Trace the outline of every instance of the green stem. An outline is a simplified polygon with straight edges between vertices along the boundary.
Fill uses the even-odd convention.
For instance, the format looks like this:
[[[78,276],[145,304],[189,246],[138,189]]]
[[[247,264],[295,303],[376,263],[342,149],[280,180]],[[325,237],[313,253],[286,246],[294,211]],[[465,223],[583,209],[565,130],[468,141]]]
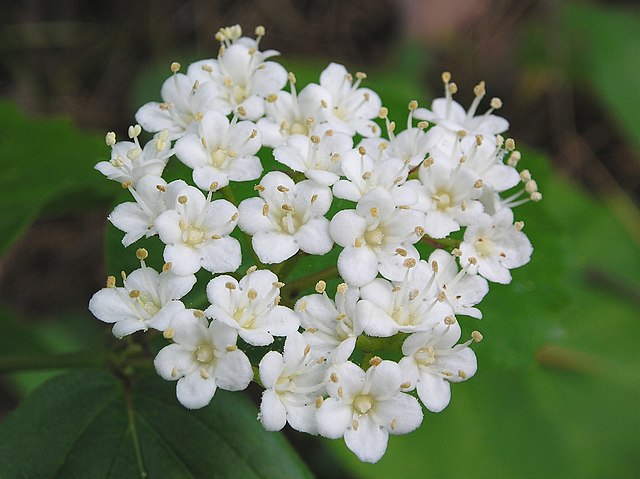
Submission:
[[[441,249],[451,249],[460,247],[461,241],[459,240],[450,238],[446,238],[436,239],[429,236],[425,234],[422,238],[422,241],[436,248]]]

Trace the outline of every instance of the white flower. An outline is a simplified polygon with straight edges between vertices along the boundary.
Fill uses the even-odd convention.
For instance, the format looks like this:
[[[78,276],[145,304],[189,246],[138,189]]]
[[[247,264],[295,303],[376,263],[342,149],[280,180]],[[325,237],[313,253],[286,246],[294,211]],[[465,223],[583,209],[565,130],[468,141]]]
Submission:
[[[452,95],[458,91],[455,83],[450,82],[450,73],[444,72],[443,77],[445,92],[445,98],[434,99],[431,109],[417,108],[414,113],[415,118],[433,123],[445,134],[441,136],[439,147],[445,151],[449,151],[452,144],[456,139],[458,132],[462,131],[471,136],[482,135],[489,141],[493,141],[495,136],[507,130],[509,125],[507,121],[503,118],[492,114],[494,110],[501,108],[502,102],[497,98],[493,98],[490,103],[490,109],[481,115],[475,116],[480,102],[486,93],[484,82],[480,82],[474,89],[475,99],[467,111],[458,103],[452,99]]]
[[[173,273],[168,266],[160,273],[142,263],[143,267],[134,271],[123,279],[123,287],[115,287],[115,277],[110,277],[108,281],[108,287],[102,289],[94,294],[89,303],[89,310],[100,320],[109,323],[115,323],[113,327],[113,334],[119,338],[140,330],[145,331],[150,328],[162,331],[166,329],[173,316],[184,310],[184,305],[179,299],[186,295],[194,286],[196,279],[194,275],[180,276]]]
[[[424,260],[416,263],[412,260],[408,260],[404,281],[393,283],[383,279],[376,279],[360,289],[361,299],[356,306],[356,318],[358,323],[362,325],[365,333],[371,336],[384,337],[390,337],[399,332],[407,333],[426,330],[447,317],[453,315],[453,310],[439,291],[435,282],[435,275],[431,267]]]
[[[166,244],[164,251],[164,260],[172,263],[174,271],[178,274],[191,274],[197,272],[201,267],[213,273],[233,272],[241,265],[241,249],[238,240],[229,236],[236,225],[238,218],[238,212],[235,206],[225,200],[211,201],[203,195],[201,191],[180,180],[169,184],[165,197],[167,210],[158,216],[155,223],[160,239]]]
[[[291,135],[300,134],[306,136],[310,134],[313,127],[324,121],[326,108],[331,94],[322,87],[316,84],[310,84],[306,86],[298,93],[295,86],[295,76],[290,72],[289,77],[292,92],[281,91],[267,97],[265,118],[259,120],[258,125],[264,136],[264,144],[273,148],[283,145]]]
[[[354,322],[356,303],[359,297],[358,288],[348,288],[344,282],[338,285],[334,301],[329,298],[325,291],[326,284],[320,281],[315,289],[321,293],[304,296],[297,301],[294,308],[301,319],[301,326],[306,329],[303,335],[311,348],[311,356],[316,357],[332,357],[332,361],[337,362],[347,361],[355,347],[357,336],[363,332]]]
[[[280,263],[294,255],[300,250],[309,254],[324,255],[332,249],[333,242],[329,234],[329,222],[324,216],[329,209],[332,201],[331,189],[308,179],[296,184],[284,173],[273,171],[265,175],[256,189],[259,193],[259,197],[248,198],[240,203],[239,208],[240,215],[239,224],[241,230],[252,236],[252,247],[262,263]]]
[[[245,353],[236,347],[237,335],[234,329],[215,321],[208,324],[201,311],[185,310],[174,318],[169,329],[165,331],[165,336],[174,342],[160,350],[154,361],[155,369],[161,377],[167,380],[177,381],[176,392],[178,402],[190,409],[201,408],[209,404],[218,387],[231,391],[238,391],[246,388],[253,377],[251,364]]]
[[[480,319],[482,315],[481,311],[473,306],[479,303],[488,292],[489,288],[487,281],[483,277],[467,273],[472,264],[469,261],[466,266],[459,271],[454,256],[443,250],[439,249],[430,254],[428,262],[436,272],[435,278],[437,286],[444,295],[444,299],[450,304],[456,314],[461,314]]]
[[[326,363],[310,357],[309,348],[303,336],[296,332],[288,336],[285,342],[283,355],[275,351],[268,352],[261,360],[259,366],[260,380],[265,389],[262,395],[259,418],[266,430],[275,431],[282,429],[287,421],[296,430],[313,434],[317,434],[316,417],[316,401],[325,394],[324,378],[326,370]]]
[[[320,85],[330,92],[331,97],[328,103],[326,118],[334,129],[352,136],[357,133],[365,137],[378,136],[381,130],[372,119],[376,117],[381,107],[381,101],[377,93],[367,88],[360,88],[361,81],[367,76],[363,73],[357,73],[355,82],[344,66],[332,62],[323,71],[320,76]]]
[[[278,282],[277,276],[269,270],[251,270],[238,282],[230,276],[225,275],[216,277],[210,281],[207,287],[207,296],[212,305],[205,311],[207,315],[227,325],[237,331],[241,338],[249,344],[256,346],[270,345],[274,340],[273,336],[286,336],[296,331],[301,321],[293,310],[278,304],[280,299],[279,292],[284,283]]]
[[[330,233],[336,243],[344,248],[338,259],[338,271],[348,284],[362,286],[372,281],[379,271],[385,278],[392,280],[401,280],[404,274],[404,261],[409,258],[420,258],[413,244],[419,240],[423,234],[424,216],[421,212],[403,207],[396,207],[391,194],[383,188],[377,188],[368,192],[358,203],[355,210],[341,210],[332,218],[330,225]]]
[[[186,134],[176,142],[175,149],[176,156],[185,164],[193,169],[193,179],[197,186],[204,190],[209,190],[213,184],[216,190],[228,185],[230,181],[241,181],[254,180],[260,177],[263,169],[259,158],[255,155],[261,147],[261,135],[254,123],[247,121],[238,122],[236,115],[230,123],[228,118],[218,111],[210,111],[205,113],[198,123],[197,133]]]
[[[400,391],[402,380],[400,367],[392,361],[374,360],[371,367],[365,372],[355,364],[348,362],[330,367],[327,376],[327,390],[330,397],[324,400],[317,412],[318,432],[323,436],[334,439],[343,437],[347,446],[361,461],[375,463],[383,456],[386,450],[389,434],[405,434],[414,430],[421,424],[423,416],[421,408],[416,399]]]
[[[413,186],[418,195],[418,200],[413,207],[426,213],[425,233],[434,238],[444,238],[461,227],[472,223],[483,210],[481,203],[477,200],[481,194],[481,182],[477,182],[477,177],[463,165],[452,166],[443,158],[437,157],[434,162],[426,162],[419,168],[419,175],[421,187],[414,180],[407,184]]]
[[[435,325],[432,330],[413,334],[403,342],[402,350],[405,357],[399,362],[403,375],[403,390],[410,390],[417,389],[418,396],[427,409],[433,412],[440,412],[449,404],[451,395],[450,382],[459,382],[469,378],[474,375],[477,369],[477,363],[475,354],[468,346],[473,340],[460,344],[456,344],[461,334],[460,328],[457,322],[448,322]],[[481,339],[480,333],[474,332],[474,338]]]
[[[330,186],[339,180],[342,173],[341,162],[342,156],[353,147],[353,139],[345,134],[322,128],[317,134],[306,136],[297,134],[290,136],[285,144],[275,149],[273,153],[276,160],[296,171],[301,172],[308,178],[324,186]]]
[[[111,180],[118,181],[124,185],[129,184],[136,186],[141,178],[148,175],[155,176],[161,176],[169,158],[173,153],[168,137],[168,131],[164,130],[158,133],[142,149],[138,140],[141,126],[137,125],[129,129],[134,142],[119,142],[111,144],[111,157],[109,161],[103,161],[96,164],[95,168]],[[115,141],[115,135],[111,138]]]
[[[150,237],[156,234],[155,220],[165,210],[164,197],[163,193],[166,189],[166,183],[162,178],[154,176],[145,176],[139,180],[135,186],[128,186],[129,191],[136,201],[121,203],[114,208],[108,218],[113,225],[125,233],[122,242],[125,247],[133,243],[144,236]]]
[[[529,262],[533,247],[525,234],[521,231],[522,223],[513,224],[513,212],[507,208],[502,208],[492,216],[482,214],[473,225],[468,227],[465,232],[463,241],[460,246],[461,255],[460,260],[461,264],[466,264],[471,258],[472,266],[468,269],[470,273],[478,273],[490,281],[505,284],[510,283],[511,279],[510,269],[519,267]]]
[[[388,191],[393,197],[394,204],[411,204],[416,201],[417,195],[414,189],[403,187],[409,172],[408,163],[398,158],[390,157],[387,153],[388,142],[378,139],[364,139],[358,148],[350,150],[344,153],[341,163],[342,170],[346,179],[341,179],[334,184],[333,191],[336,197],[358,202],[368,192],[377,188],[382,188]]]
[[[161,90],[162,103],[156,102],[150,102],[142,106],[135,115],[136,120],[146,131],[155,132],[166,130],[171,141],[182,136],[191,126],[198,114],[213,108],[213,102],[217,94],[217,87],[212,83],[202,84],[191,76],[178,73],[179,65],[175,63],[171,65],[174,74],[163,83]]]
[[[264,115],[265,107],[265,99],[270,95],[280,91],[285,85],[287,78],[287,71],[277,63],[265,60],[269,57],[279,54],[275,51],[259,52],[256,44],[246,40],[228,43],[221,48],[217,59],[203,60],[190,65],[187,73],[200,81],[202,85],[215,85],[216,94],[213,100],[212,108],[226,115],[234,111],[244,111],[248,120],[256,120]]]

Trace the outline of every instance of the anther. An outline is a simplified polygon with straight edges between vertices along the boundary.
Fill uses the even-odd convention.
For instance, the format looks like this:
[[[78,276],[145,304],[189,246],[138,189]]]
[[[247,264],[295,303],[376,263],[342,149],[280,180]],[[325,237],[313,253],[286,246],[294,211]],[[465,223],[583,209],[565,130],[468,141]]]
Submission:
[[[366,154],[366,148],[364,146],[360,146],[358,149],[358,151],[361,156],[365,156]]]
[[[378,208],[374,207],[373,206],[370,210],[370,213],[372,217],[376,218],[378,216],[379,212]]]
[[[473,331],[471,335],[473,340],[476,342],[480,342],[483,340],[483,336],[480,332],[476,331]]]
[[[247,294],[247,298],[252,301],[256,299],[258,295],[257,291],[254,289],[252,288],[248,290]]]
[[[183,205],[187,203],[188,199],[189,198],[185,195],[182,195],[178,197],[178,203],[182,204]]]
[[[134,290],[136,289],[129,291],[129,297],[133,299],[139,298],[141,294],[142,293],[138,290]]]
[[[421,129],[427,129],[429,126],[429,122],[425,121],[420,121],[419,123],[418,121],[417,127]]]
[[[409,389],[411,386],[411,382],[405,382],[400,385],[401,390],[402,389]]]
[[[324,400],[322,396],[319,396],[315,401],[315,406],[318,410],[322,405]]]
[[[244,117],[247,115],[246,109],[242,106],[240,106],[237,108],[237,112],[239,116]]]
[[[266,99],[268,103],[273,103],[277,101],[278,97],[276,94],[269,94]]]
[[[261,37],[265,35],[266,31],[265,27],[261,25],[260,25],[256,27],[255,31],[255,35],[259,37]]]
[[[326,282],[322,280],[321,280],[317,282],[315,286],[315,291],[320,294],[324,293],[326,289]]]
[[[106,283],[106,287],[109,288],[114,288],[116,284],[116,278],[113,276],[111,275],[107,277]]]
[[[136,250],[136,256],[138,260],[143,260],[147,258],[148,256],[148,251],[144,248],[140,248]]]
[[[485,83],[484,81],[480,81],[474,88],[474,95],[481,97],[483,97],[486,93],[485,87]]]
[[[265,187],[259,184],[257,185],[255,185],[254,188],[255,191],[261,192],[265,191]]]
[[[463,371],[462,370],[458,370],[458,377],[459,377],[464,380],[465,379],[467,378],[467,374]]]
[[[477,259],[474,257],[470,257],[469,256],[468,261],[471,265],[476,265],[477,263]]]
[[[396,248],[395,252],[402,257],[406,257],[407,255],[407,251],[405,249],[401,248]]]
[[[510,151],[511,151],[515,150],[516,145],[515,144],[515,140],[511,138],[507,138],[505,142],[505,148]]]
[[[444,323],[449,326],[455,324],[456,322],[456,318],[453,316],[449,315],[444,318]]]
[[[105,137],[105,141],[107,146],[113,146],[116,142],[116,136],[115,132],[108,132]]]
[[[318,198],[318,194],[314,194],[314,196],[313,194],[310,200],[311,205],[312,204],[316,202]]]
[[[122,189],[126,189],[130,188],[133,184],[131,180],[126,180],[121,183],[121,185]]]
[[[450,94],[454,94],[457,93],[458,89],[456,83],[451,82],[453,83],[449,83],[448,87],[448,91]]]
[[[194,317],[199,319],[204,317],[205,315],[204,311],[198,309],[194,309],[193,311],[193,315]]]
[[[483,187],[483,180],[481,179],[479,179],[475,181],[473,187],[479,189]]]
[[[451,79],[451,73],[447,71],[444,71],[441,76],[443,83],[448,83]]]
[[[379,111],[378,116],[379,118],[383,119],[387,118],[388,114],[388,108],[384,107],[381,107]]]
[[[418,107],[418,102],[415,100],[411,100],[408,105],[408,109],[411,111],[413,111],[417,109]]]
[[[522,221],[516,221],[514,224],[514,226],[517,231],[521,231],[524,227],[524,222]]]
[[[285,211],[292,212],[294,211],[294,207],[291,205],[287,204],[283,204],[281,207],[281,209]]]
[[[210,184],[209,189],[211,191],[216,191],[218,189],[219,185],[219,183],[215,181]]]
[[[163,333],[163,337],[166,339],[172,339],[175,333],[175,331],[172,327],[168,327]]]
[[[403,262],[403,266],[407,268],[412,268],[416,266],[416,262],[417,263],[415,258],[408,258]]]
[[[276,281],[272,283],[272,286],[277,289],[283,288],[285,285],[285,283],[278,281]]]
[[[310,137],[310,141],[314,144],[319,144],[320,142],[321,141],[319,136],[315,135],[311,135]]]
[[[278,187],[277,185],[277,190],[282,193],[285,193],[289,191],[289,188],[288,188],[283,185],[279,185]]]
[[[338,383],[339,382],[339,378],[335,372],[332,372],[330,376],[330,380],[334,383]]]
[[[337,293],[343,295],[347,292],[348,288],[347,284],[345,283],[340,283],[337,287]]]
[[[496,109],[500,109],[502,106],[502,102],[500,98],[494,97],[493,99],[492,97],[490,104],[491,108]]]
[[[167,262],[163,264],[162,270],[163,272],[167,272],[171,270],[172,266],[172,262]]]
[[[420,238],[421,238],[425,235],[425,231],[423,227],[419,226],[416,226],[414,229],[414,234]]]
[[[434,260],[431,264],[432,271],[436,274],[438,273],[439,267],[438,262]]]
[[[374,367],[379,365],[380,363],[381,365],[382,360],[380,357],[376,356],[375,356],[369,360],[369,364]]]
[[[358,421],[354,419],[352,422],[352,429],[357,432],[359,425]]]
[[[257,266],[253,265],[254,266],[249,267],[246,272],[246,275],[249,275],[253,273],[257,270]]]
[[[170,66],[171,71],[175,74],[176,73],[180,70],[181,66],[181,64],[177,62],[172,62]]]

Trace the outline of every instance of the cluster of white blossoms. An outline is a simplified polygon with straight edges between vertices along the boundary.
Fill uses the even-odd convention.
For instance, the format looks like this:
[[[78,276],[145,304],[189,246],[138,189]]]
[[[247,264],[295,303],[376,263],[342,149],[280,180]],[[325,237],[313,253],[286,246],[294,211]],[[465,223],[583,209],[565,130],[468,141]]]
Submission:
[[[385,454],[389,435],[409,433],[422,423],[424,409],[439,413],[450,403],[450,386],[476,374],[476,357],[470,346],[483,338],[476,330],[463,340],[458,316],[483,317],[477,306],[488,292],[490,282],[510,283],[511,269],[527,264],[533,249],[512,211],[518,204],[542,199],[531,173],[515,169],[520,157],[513,140],[501,137],[509,123],[493,113],[502,103],[495,97],[484,114],[477,111],[486,91],[483,81],[474,88],[475,100],[467,111],[451,97],[458,90],[449,73],[443,73],[445,97],[434,100],[429,110],[409,101],[406,128],[399,132],[377,93],[362,86],[365,73],[350,74],[344,66],[332,63],[321,73],[319,83],[299,88],[295,77],[272,59],[278,52],[259,50],[264,28],[256,28],[256,39],[243,36],[239,25],[221,29],[215,37],[222,43],[217,58],[193,62],[184,73],[176,62],[161,91],[162,101],[141,106],[126,141],[117,141],[114,132],[106,134],[112,157],[95,168],[130,192],[132,200],[116,206],[108,220],[124,233],[124,247],[155,235],[164,246],[161,273],[146,264],[148,253],[142,246],[136,251],[142,267],[122,277],[122,287],[112,275],[88,306],[99,320],[113,324],[113,334],[120,338],[138,331],[158,330],[169,343],[156,355],[154,365],[161,378],[177,382],[176,397],[186,408],[201,408],[210,403],[218,387],[231,391],[244,390],[253,380],[264,388],[258,418],[267,430],[276,431],[288,424],[296,430],[341,439],[362,461],[376,462]],[[192,170],[192,177],[167,182],[161,177],[169,160],[174,157]],[[197,287],[208,300],[203,304],[183,303],[184,296]],[[238,202],[236,182],[250,182],[251,192]],[[210,272],[207,285],[197,283],[195,274],[203,269]],[[148,132],[149,142],[141,144],[142,130]],[[327,257],[338,261],[327,271]],[[320,269],[331,286],[319,278]]]

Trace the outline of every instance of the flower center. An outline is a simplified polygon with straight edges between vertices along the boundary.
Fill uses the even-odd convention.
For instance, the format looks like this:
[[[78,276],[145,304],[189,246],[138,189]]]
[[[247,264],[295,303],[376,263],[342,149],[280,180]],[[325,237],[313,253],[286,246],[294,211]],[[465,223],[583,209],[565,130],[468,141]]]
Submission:
[[[199,228],[189,226],[186,231],[186,236],[185,243],[191,246],[195,246],[203,242],[205,236],[203,231]]]
[[[239,85],[234,85],[233,88],[233,95],[235,102],[239,104],[246,100],[248,98],[248,94],[246,88],[246,87]]]
[[[416,361],[419,365],[429,366],[436,362],[436,356],[435,351],[432,346],[428,346],[428,347],[420,349],[414,356]]]
[[[206,364],[210,363],[214,358],[214,351],[211,345],[207,343],[199,345],[195,350],[194,355],[198,362]]]
[[[477,252],[479,256],[487,257],[485,256],[491,256],[493,250],[493,242],[486,238],[480,237],[475,240],[474,245]]]
[[[346,118],[348,111],[346,107],[342,105],[337,105],[333,107],[333,114],[338,118],[342,120]]]
[[[435,194],[433,198],[436,204],[437,209],[441,210],[445,210],[452,206],[452,200],[451,196],[449,192],[443,191],[438,191],[436,195]]]
[[[221,167],[226,159],[228,155],[227,150],[220,148],[216,148],[216,150],[215,151],[211,153],[211,159],[215,167]]]
[[[365,242],[370,245],[381,245],[384,237],[384,233],[378,228],[371,231],[367,231],[364,236]]]
[[[307,135],[309,131],[307,125],[302,123],[296,122],[294,122],[289,129],[290,134],[300,134]]]
[[[361,395],[356,398],[353,403],[353,407],[359,414],[363,415],[367,413],[372,408],[373,404],[373,398],[369,395]]]

